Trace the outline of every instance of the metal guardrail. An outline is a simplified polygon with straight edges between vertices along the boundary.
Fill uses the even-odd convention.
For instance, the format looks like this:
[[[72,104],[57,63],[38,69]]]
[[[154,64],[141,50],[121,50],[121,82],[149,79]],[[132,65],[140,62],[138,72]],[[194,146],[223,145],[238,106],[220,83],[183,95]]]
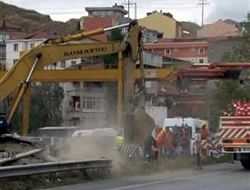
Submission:
[[[33,164],[17,166],[0,167],[0,179],[2,178],[17,177],[35,175],[52,173],[69,171],[78,170],[99,169],[109,169],[113,166],[111,165],[112,161],[111,160],[107,160],[102,159],[98,160],[94,160],[74,161],[54,162],[46,163]]]

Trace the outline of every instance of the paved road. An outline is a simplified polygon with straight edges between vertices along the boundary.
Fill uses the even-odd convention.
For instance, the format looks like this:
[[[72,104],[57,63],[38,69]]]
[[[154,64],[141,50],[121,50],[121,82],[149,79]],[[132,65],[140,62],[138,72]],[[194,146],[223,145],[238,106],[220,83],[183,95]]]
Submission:
[[[127,178],[118,179],[114,180],[107,180],[75,185],[46,189],[47,190],[250,190],[250,172],[242,169],[240,165],[238,163],[234,164],[227,164],[213,165],[208,167],[204,167],[203,170],[185,170],[170,172],[172,171],[166,171],[165,173],[143,176],[139,176]]]

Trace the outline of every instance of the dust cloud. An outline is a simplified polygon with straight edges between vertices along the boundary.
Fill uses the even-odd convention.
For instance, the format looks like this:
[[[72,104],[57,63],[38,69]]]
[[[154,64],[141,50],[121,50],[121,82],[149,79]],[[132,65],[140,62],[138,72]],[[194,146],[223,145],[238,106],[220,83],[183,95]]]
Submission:
[[[83,136],[81,137],[68,137],[63,139],[63,140],[57,148],[56,155],[57,159],[62,160],[88,160],[103,159],[107,159],[112,160],[112,169],[114,173],[119,173],[123,164],[124,164],[124,158],[119,152],[115,143],[115,137],[107,136]]]

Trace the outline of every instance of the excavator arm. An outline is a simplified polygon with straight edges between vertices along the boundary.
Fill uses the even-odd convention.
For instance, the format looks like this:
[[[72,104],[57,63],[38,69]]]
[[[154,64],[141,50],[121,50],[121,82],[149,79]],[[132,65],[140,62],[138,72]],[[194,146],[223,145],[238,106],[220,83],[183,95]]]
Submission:
[[[51,45],[53,44],[42,45],[33,49],[22,56],[19,60],[0,80],[0,101],[1,101],[17,88],[20,86],[21,82],[25,81],[29,75],[30,71],[32,71],[32,67],[34,66],[36,61],[37,61],[34,72],[36,70],[43,69],[43,67],[54,63],[59,61],[78,58],[83,57],[87,57],[104,55],[116,53],[125,49],[123,44],[116,42],[107,42],[109,43],[94,44],[96,43],[90,44],[65,44]]]
[[[136,21],[131,22],[131,23],[105,29],[98,29],[94,31],[88,32],[82,32],[78,34],[70,35],[56,39],[51,39],[23,54],[18,61],[0,80],[0,102],[9,95],[16,90],[16,95],[13,100],[12,104],[7,117],[7,121],[10,122],[28,86],[31,81],[31,77],[37,70],[42,70],[44,66],[60,61],[65,60],[79,58],[84,57],[88,57],[106,55],[122,52],[128,54],[131,58],[134,63],[137,59],[140,46],[141,28]],[[79,40],[114,29],[129,26],[128,34],[123,42],[90,43],[79,42]]]

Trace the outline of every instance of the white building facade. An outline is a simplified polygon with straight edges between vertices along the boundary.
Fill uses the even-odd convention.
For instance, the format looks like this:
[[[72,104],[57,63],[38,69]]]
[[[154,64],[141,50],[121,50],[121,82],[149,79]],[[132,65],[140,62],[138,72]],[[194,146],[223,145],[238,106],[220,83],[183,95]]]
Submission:
[[[40,45],[45,39],[17,39],[13,40],[7,40],[6,43],[6,69],[8,70],[17,62],[21,55],[23,53],[27,51],[36,46]]]

